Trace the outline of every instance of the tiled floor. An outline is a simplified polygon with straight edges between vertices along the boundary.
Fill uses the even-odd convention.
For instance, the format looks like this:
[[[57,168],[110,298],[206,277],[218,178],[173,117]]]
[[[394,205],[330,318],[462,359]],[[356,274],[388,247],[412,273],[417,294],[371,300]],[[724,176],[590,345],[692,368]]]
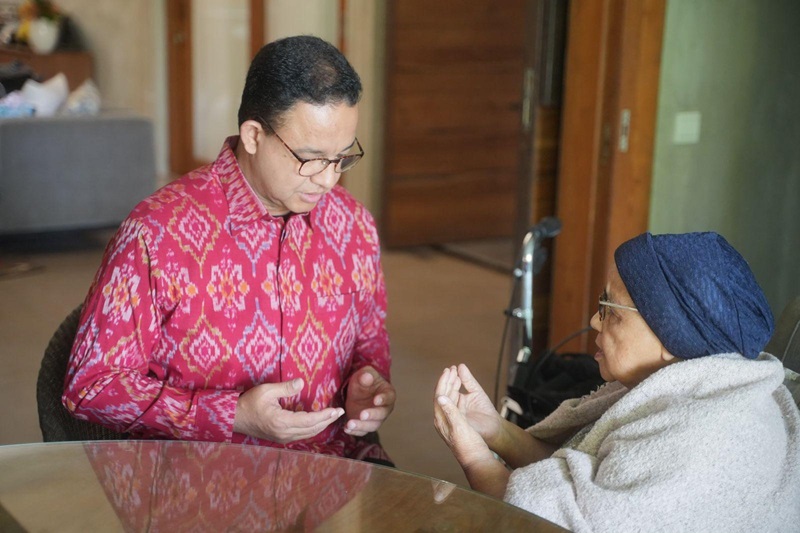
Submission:
[[[395,412],[380,431],[382,442],[400,468],[466,485],[463,474],[432,426],[433,387],[445,365],[466,362],[489,392],[493,386],[504,317],[502,312],[509,299],[510,276],[425,248],[385,252],[384,265],[389,295],[389,328],[393,357],[393,381],[399,394]],[[101,247],[74,249],[61,245],[61,251],[46,253],[37,252],[11,253],[0,248],[0,267],[23,259],[40,268],[25,274],[0,276],[0,436],[0,444],[41,441],[36,408],[35,385],[41,356],[49,338],[69,311],[82,301],[102,254]]]

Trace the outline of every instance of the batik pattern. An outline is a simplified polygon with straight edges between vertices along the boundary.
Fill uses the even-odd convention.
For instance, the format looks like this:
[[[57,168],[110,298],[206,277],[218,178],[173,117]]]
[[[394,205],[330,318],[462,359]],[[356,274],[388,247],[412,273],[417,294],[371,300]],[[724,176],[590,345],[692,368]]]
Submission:
[[[75,415],[139,437],[244,442],[355,457],[386,457],[381,450],[343,433],[343,418],[312,439],[281,445],[233,433],[233,423],[238,395],[257,384],[282,382],[300,377],[306,382],[302,392],[281,402],[286,409],[309,411],[344,406],[343,388],[354,371],[369,364],[389,380],[390,358],[385,324],[386,298],[376,229],[371,215],[338,185],[309,214],[275,218],[268,214],[242,174],[233,152],[237,138],[230,138],[215,162],[176,180],[139,204],[124,222],[110,244],[87,297],[67,374],[64,403]]]
[[[170,532],[221,531],[311,531],[320,526],[352,500],[366,487],[374,467],[363,462],[334,460],[274,450],[243,450],[238,446],[223,446],[207,443],[160,443],[127,441],[111,444],[86,443],[85,452],[99,482],[125,531],[163,531]]]

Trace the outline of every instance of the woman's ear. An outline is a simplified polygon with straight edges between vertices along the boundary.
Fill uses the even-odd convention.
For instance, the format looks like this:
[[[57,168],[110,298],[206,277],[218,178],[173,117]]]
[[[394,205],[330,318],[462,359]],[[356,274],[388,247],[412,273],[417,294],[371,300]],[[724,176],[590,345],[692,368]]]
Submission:
[[[246,152],[250,155],[255,155],[259,145],[259,133],[263,131],[261,124],[255,120],[248,120],[243,122],[239,129],[240,140]]]

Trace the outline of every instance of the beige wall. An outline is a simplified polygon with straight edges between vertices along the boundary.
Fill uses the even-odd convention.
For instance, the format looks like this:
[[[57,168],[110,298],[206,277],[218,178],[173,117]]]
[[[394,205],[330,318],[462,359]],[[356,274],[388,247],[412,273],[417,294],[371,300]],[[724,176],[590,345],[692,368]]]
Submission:
[[[380,216],[382,175],[383,171],[385,73],[384,73],[386,0],[348,0],[345,18],[345,29],[346,55],[360,76],[363,84],[364,92],[360,106],[360,122],[358,136],[367,154],[362,162],[347,174],[346,185],[353,195],[366,205],[375,216]]]
[[[265,31],[267,41],[276,40],[280,38],[294,35],[309,34],[317,36],[335,44],[338,38],[339,30],[338,18],[339,0],[268,0],[266,4],[265,15],[266,20]]]
[[[167,168],[166,87],[164,42],[164,0],[57,0],[57,5],[72,18],[82,35],[86,45],[94,57],[95,79],[100,91],[103,107],[126,108],[142,114],[153,120],[156,145],[156,163],[159,174],[165,173]]]
[[[380,186],[382,166],[383,137],[382,133],[383,99],[383,53],[384,45],[383,32],[386,9],[386,0],[348,0],[344,22],[345,31],[345,53],[363,81],[364,93],[359,107],[360,113],[358,136],[367,154],[362,163],[346,175],[345,187],[377,216],[380,206]],[[340,30],[338,12],[339,0],[269,0],[265,12],[267,41],[298,34],[312,34],[338,45]]]
[[[148,117],[153,121],[156,141],[156,162],[159,175],[166,175],[168,167],[168,146],[165,0],[58,0],[57,5],[75,21],[95,62],[95,80],[100,90],[104,106],[131,109]],[[387,0],[349,0],[346,5],[345,26],[346,54],[361,77],[364,87],[364,95],[360,106],[361,116],[358,134],[367,154],[364,162],[347,175],[346,187],[375,214],[379,210],[383,138],[381,125],[383,112],[383,32]],[[270,40],[292,34],[309,33],[338,44],[339,26],[337,0],[268,0],[266,12],[266,39]]]
[[[238,132],[238,110],[250,60],[250,33],[249,0],[193,0],[191,17],[192,51],[193,155],[197,161],[213,161],[219,153],[224,139]]]
[[[728,0],[671,0],[667,5],[663,54],[662,59],[650,219],[650,230],[663,233],[713,230],[722,234],[748,260],[776,315],[800,292],[800,278],[797,274],[800,260],[800,84],[796,66],[800,48],[800,36],[796,27],[800,17],[800,4],[795,0],[742,0],[735,2]],[[691,140],[676,135],[678,115],[689,111],[701,117]]]

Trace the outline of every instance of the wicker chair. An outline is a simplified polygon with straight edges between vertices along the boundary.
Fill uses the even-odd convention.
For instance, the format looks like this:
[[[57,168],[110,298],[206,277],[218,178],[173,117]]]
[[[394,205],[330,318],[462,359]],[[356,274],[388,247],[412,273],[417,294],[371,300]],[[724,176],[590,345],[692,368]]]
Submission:
[[[77,332],[82,305],[71,312],[61,324],[51,339],[45,351],[37,381],[37,401],[40,426],[44,442],[61,441],[109,440],[127,439],[127,435],[119,433],[100,425],[76,419],[61,403],[68,360],[74,339]]]

